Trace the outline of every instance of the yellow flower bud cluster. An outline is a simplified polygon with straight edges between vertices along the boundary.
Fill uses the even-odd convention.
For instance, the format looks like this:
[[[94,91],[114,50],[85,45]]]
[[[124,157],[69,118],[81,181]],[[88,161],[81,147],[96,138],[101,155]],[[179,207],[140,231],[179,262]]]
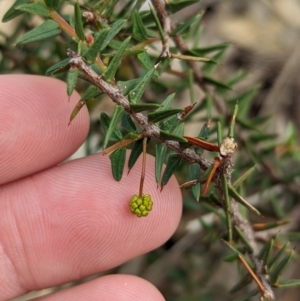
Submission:
[[[152,209],[153,203],[149,194],[143,194],[141,198],[136,195],[134,195],[131,199],[129,204],[130,206],[131,212],[139,217],[144,217],[148,215],[149,211],[153,210]]]

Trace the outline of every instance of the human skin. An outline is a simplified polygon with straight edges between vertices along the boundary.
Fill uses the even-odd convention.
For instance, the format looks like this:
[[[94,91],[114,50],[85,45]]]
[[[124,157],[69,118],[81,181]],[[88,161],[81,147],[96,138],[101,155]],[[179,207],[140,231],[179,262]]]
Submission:
[[[164,243],[175,231],[181,215],[181,194],[174,176],[161,193],[157,187],[154,176],[154,158],[147,155],[146,178],[143,192],[151,194],[154,204],[152,210],[147,218],[138,218],[130,212],[128,202],[133,195],[138,193],[141,168],[140,159],[128,175],[126,169],[121,181],[117,182],[112,178],[109,157],[99,154],[63,163],[85,140],[89,126],[88,111],[84,107],[69,127],[68,120],[72,110],[79,99],[79,95],[75,91],[68,103],[65,83],[51,78],[25,75],[0,75],[0,81],[0,301],[9,300],[33,290],[38,290],[76,280],[112,268],[149,251]],[[158,290],[150,283],[136,276],[124,275],[109,275],[75,287],[41,298],[45,301],[75,300],[120,300],[159,301],[164,299]]]

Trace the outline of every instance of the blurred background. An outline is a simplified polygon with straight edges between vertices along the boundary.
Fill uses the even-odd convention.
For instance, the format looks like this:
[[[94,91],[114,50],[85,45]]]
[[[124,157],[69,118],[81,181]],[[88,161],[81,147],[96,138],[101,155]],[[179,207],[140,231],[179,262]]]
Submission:
[[[216,69],[215,76],[220,79],[225,79],[238,70],[244,70],[248,75],[236,89],[241,90],[260,84],[261,86],[251,105],[250,116],[261,116],[267,114],[274,116],[268,124],[270,132],[279,134],[275,141],[278,146],[274,155],[278,157],[291,151],[299,155],[300,151],[300,32],[300,0],[254,0],[250,1],[232,0],[204,0],[173,16],[174,21],[189,19],[197,11],[206,11],[201,23],[203,27],[201,42],[202,47],[229,41],[230,45],[220,66]],[[164,295],[167,301],[195,301],[234,300],[240,293],[230,295],[229,290],[245,273],[240,267],[224,262],[221,258],[228,254],[220,240],[220,230],[216,216],[200,204],[191,199],[190,195],[184,192],[184,207],[182,221],[171,239],[159,248],[110,271],[92,276],[83,280],[38,292],[32,292],[26,296],[14,299],[13,301],[30,300],[35,297],[72,286],[108,273],[125,273],[138,275],[152,282]],[[39,43],[35,48],[30,44],[18,47],[14,47],[14,42],[23,30],[27,30],[42,21],[37,17],[31,18],[23,16],[6,23],[0,23],[0,73],[44,74],[48,68],[65,56],[65,47],[58,38],[51,42],[47,41]],[[300,215],[299,190],[291,196],[292,204],[286,212],[285,217],[295,222],[273,232],[290,231],[294,234],[290,239],[297,253],[300,238],[299,225]],[[95,106],[92,115],[92,130],[97,130],[99,126],[97,122],[101,111],[111,114],[112,104],[108,99]],[[277,300],[286,301],[299,301],[300,289],[276,290]],[[266,204],[270,193],[260,194],[257,190],[247,194],[247,200],[252,204]],[[299,257],[295,256],[296,264],[291,265],[284,275],[284,279],[300,278]],[[14,0],[0,0],[0,20]],[[283,192],[280,183],[271,184],[272,192]],[[294,142],[291,149],[287,150],[285,143],[288,137],[292,137]],[[74,157],[84,156],[87,149],[84,145]],[[262,232],[256,237],[263,242],[269,237]],[[300,173],[293,178],[295,185],[300,187]],[[258,296],[248,300],[258,300]],[[179,182],[183,179],[178,174]]]

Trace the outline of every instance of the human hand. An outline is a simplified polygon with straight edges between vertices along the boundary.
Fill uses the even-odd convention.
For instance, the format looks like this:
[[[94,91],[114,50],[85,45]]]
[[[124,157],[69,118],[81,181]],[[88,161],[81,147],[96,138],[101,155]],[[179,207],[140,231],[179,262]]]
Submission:
[[[144,192],[151,194],[154,203],[153,209],[147,218],[138,218],[129,211],[129,199],[138,191],[142,161],[138,161],[128,176],[126,171],[120,183],[112,179],[109,159],[99,154],[57,165],[68,158],[84,141],[88,131],[89,119],[87,110],[83,108],[69,127],[67,126],[70,113],[79,99],[79,95],[74,92],[69,103],[67,98],[65,84],[57,80],[45,77],[18,75],[1,75],[0,81],[0,301],[8,300],[32,290],[38,290],[75,280],[117,266],[162,244],[171,236],[178,224],[181,213],[181,194],[174,176],[161,193],[156,187],[154,176],[154,158],[148,155]],[[157,289],[150,283],[138,277],[126,275],[109,275],[75,287],[38,299],[43,301],[110,300],[118,300],[159,301],[164,299]]]

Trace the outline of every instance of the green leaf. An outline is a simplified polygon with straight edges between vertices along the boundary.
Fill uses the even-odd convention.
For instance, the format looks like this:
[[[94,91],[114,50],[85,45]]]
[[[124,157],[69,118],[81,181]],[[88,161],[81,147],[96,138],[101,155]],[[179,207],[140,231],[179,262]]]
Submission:
[[[236,261],[239,257],[238,254],[233,254],[223,257],[223,261],[228,262],[232,262]],[[251,278],[250,281],[251,283]]]
[[[134,104],[135,103],[131,104],[130,103],[130,107],[132,111],[136,113],[139,112],[147,110],[154,110],[158,108],[160,108],[161,105],[156,103],[140,103]]]
[[[189,179],[192,180],[199,180],[201,171],[200,169],[200,165],[197,163],[192,163],[194,164],[190,164],[188,168],[189,172]],[[193,195],[198,202],[201,194],[201,188],[200,183],[196,183],[198,184],[192,186],[192,191]]]
[[[103,130],[106,136],[109,126],[109,125],[111,121],[110,117],[105,113],[103,111],[100,115],[100,122],[102,126]],[[116,127],[111,135],[110,140],[114,141],[118,141],[122,139],[123,136],[122,135],[121,131],[117,128]]]
[[[138,78],[136,79],[134,79],[126,81],[118,81],[117,84],[119,86],[122,93],[125,96],[132,90],[135,88],[140,81],[142,79]]]
[[[109,157],[111,161],[112,174],[114,178],[116,181],[120,181],[122,177],[124,169],[126,156],[126,148],[122,147],[113,152]]]
[[[225,212],[226,221],[228,230],[228,239],[230,243],[232,240],[232,227],[230,211],[230,200],[228,190],[228,186],[227,179],[224,173],[223,175],[222,173],[221,177],[223,189],[225,202],[226,209]],[[246,244],[247,246],[249,245],[247,244]]]
[[[67,92],[68,96],[71,96],[75,88],[77,81],[79,72],[78,68],[72,66],[68,72],[67,77]]]
[[[107,35],[105,36],[103,41],[100,47],[99,51],[101,51],[105,49],[108,44],[115,36],[115,35],[119,33],[119,32],[122,28],[126,22],[126,20],[124,20],[120,19],[113,23],[111,27],[108,31]]]
[[[131,38],[132,37],[129,37],[123,41],[119,49],[113,57],[103,75],[105,79],[109,82],[113,81],[119,65],[121,61],[123,54]]]
[[[159,143],[155,145],[155,175],[156,183],[159,183],[161,179],[162,168],[164,163],[167,151],[167,148],[165,144],[163,143]]]
[[[174,1],[170,1],[166,2],[166,6],[167,10],[170,10],[170,12],[174,13],[187,7],[191,5],[199,2],[199,0],[187,0],[183,1],[173,0]]]
[[[146,30],[144,26],[141,18],[138,12],[135,10],[132,15],[133,31],[133,36],[136,40],[141,41],[142,41],[148,38]]]
[[[152,7],[150,7],[150,11],[155,23],[160,35],[162,41],[165,43],[167,38],[166,38],[163,30],[157,15],[155,11]]]
[[[234,188],[238,188],[252,173],[256,170],[256,165],[255,165],[248,170],[233,183],[232,185]]]
[[[25,4],[17,6],[16,9],[25,12],[33,14],[38,15],[45,17],[49,17],[50,16],[47,8],[44,3],[40,2],[35,2],[33,3]]]
[[[279,277],[287,266],[292,258],[293,252],[289,252],[291,253],[285,257],[274,269],[271,274],[271,282],[274,284],[276,284],[278,280]]]
[[[245,245],[247,248],[247,249],[251,255],[253,253],[253,249],[250,243],[244,235],[240,228],[236,226],[235,225],[235,229],[238,234],[240,237],[242,241]]]
[[[161,138],[163,138],[165,140],[172,140],[184,143],[185,143],[189,142],[184,137],[174,134],[167,132],[163,130],[160,130],[160,134]]]
[[[256,289],[253,290],[246,294],[233,300],[234,301],[249,301],[251,297],[252,297],[258,294],[259,291]]]
[[[61,33],[61,29],[57,23],[51,20],[48,20],[43,23],[37,27],[26,33],[18,39],[16,43],[19,44],[25,44],[31,42],[40,40],[52,37],[57,35]]]
[[[24,13],[25,12],[15,9],[19,6],[24,4],[28,4],[28,0],[17,0],[9,9],[4,15],[2,19],[2,22],[7,22]]]
[[[103,42],[109,31],[109,29],[103,29],[95,34],[94,41],[94,42],[90,47],[83,55],[87,62],[91,64],[92,63],[94,62],[102,46]]]
[[[283,288],[299,287],[300,285],[300,279],[291,279],[287,280],[282,280],[278,281],[277,285],[276,286],[276,287]]]
[[[132,148],[128,162],[128,167],[130,171],[131,169],[134,165],[141,154],[143,150],[143,139],[142,139],[135,141]]]
[[[53,10],[57,11],[59,9],[61,2],[61,0],[44,0],[44,1],[47,6],[48,7]]]
[[[134,89],[129,92],[129,98],[130,102],[135,103],[139,102],[147,86],[156,70],[155,67],[154,67],[147,71],[147,72],[143,78],[141,78],[137,85],[136,85]]]
[[[161,187],[163,188],[168,182],[171,177],[179,166],[182,160],[182,158],[180,155],[176,154],[169,156],[166,167],[163,174],[161,181]]]
[[[52,75],[63,72],[69,69],[70,58],[68,58],[64,60],[59,62],[52,66],[46,71],[46,75]]]
[[[187,51],[186,53],[189,54],[200,56],[204,56],[209,53],[212,52],[225,49],[231,44],[227,43],[222,43],[220,44],[219,44],[211,46],[200,48],[194,48]]]
[[[212,78],[207,76],[203,76],[203,80],[207,83],[212,85],[218,88],[223,88],[225,89],[232,90],[232,88],[226,84],[216,80]]]
[[[272,143],[278,136],[278,134],[269,134],[257,133],[253,133],[247,138],[254,144],[255,144],[259,142],[267,142],[267,140],[271,140]]]
[[[161,103],[161,107],[156,111],[163,111],[167,109],[169,109],[170,105],[174,99],[175,95],[175,93],[171,93],[173,94],[168,95],[166,99]]]
[[[248,272],[246,275],[241,278],[239,282],[234,285],[230,290],[229,292],[232,293],[234,293],[240,290],[245,287],[252,282],[253,279],[252,278]],[[237,257],[235,258],[239,258],[239,256],[237,254],[233,254]]]
[[[271,271],[272,271],[276,264],[280,258],[286,251],[287,247],[289,246],[289,242],[285,243],[278,253],[271,259],[268,265],[268,270]]]
[[[172,32],[171,34],[174,36],[176,35],[183,34],[193,23],[198,22],[203,15],[203,13],[199,14],[197,14],[197,15],[184,22],[179,23],[176,27]]]
[[[146,50],[142,52],[137,55],[138,60],[145,66],[147,70],[151,69],[153,66],[153,64],[149,55]]]
[[[233,187],[229,185],[228,187],[229,195],[235,199],[238,202],[250,210],[258,215],[261,215],[259,211],[254,207],[250,204],[244,199],[240,195]]]
[[[207,76],[211,74],[214,69],[215,69],[217,65],[215,64],[205,64],[202,68],[203,73]],[[212,61],[217,63],[218,64],[221,60],[223,57],[225,53],[226,48],[220,51],[211,58]],[[224,83],[224,84],[226,87],[230,87],[229,85]]]
[[[95,98],[95,97],[100,95],[98,94],[102,94],[101,93],[98,88],[99,87],[93,86],[95,85],[90,85],[80,99],[85,101],[91,99],[91,98]]]
[[[84,32],[82,19],[82,15],[79,4],[77,1],[74,6],[74,15],[75,27],[75,31],[77,35],[80,40],[85,41],[85,36]]]
[[[111,138],[111,136],[113,133],[117,125],[121,118],[124,113],[124,109],[121,106],[117,105],[114,110],[113,115],[109,124],[109,126],[107,130],[104,142],[104,146],[102,147],[106,148],[108,143]]]
[[[183,111],[183,109],[167,109],[169,110],[160,111],[156,111],[148,114],[148,120],[153,123],[155,123],[161,121],[170,117],[173,115],[177,114]]]
[[[126,114],[125,113],[122,117],[121,121],[121,125],[126,131],[131,132],[135,132],[137,130],[135,125],[131,118],[130,119],[130,115]]]

